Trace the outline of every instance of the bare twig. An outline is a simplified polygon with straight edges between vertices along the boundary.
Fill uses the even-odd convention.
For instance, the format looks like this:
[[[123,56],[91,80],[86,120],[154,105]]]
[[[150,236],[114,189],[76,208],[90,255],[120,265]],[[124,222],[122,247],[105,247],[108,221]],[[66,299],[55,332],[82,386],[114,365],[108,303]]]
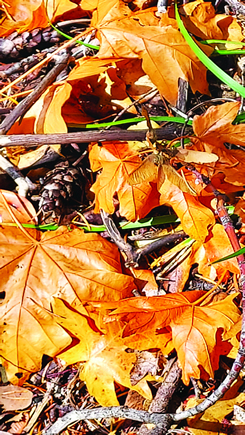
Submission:
[[[47,88],[47,87],[53,83],[55,79],[59,74],[67,65],[69,63],[70,55],[69,53],[66,53],[62,56],[60,56],[60,62],[53,67],[51,71],[47,74],[38,86],[34,89],[32,93],[22,100],[4,120],[0,125],[0,135],[5,135],[19,117],[22,117],[37,100]]]
[[[5,147],[9,147],[22,145],[27,148],[31,148],[37,146],[45,144],[65,144],[73,142],[78,143],[85,143],[107,141],[119,141],[136,140],[140,141],[145,140],[147,129],[143,130],[131,130],[127,131],[118,129],[119,130],[110,130],[106,131],[102,130],[96,131],[94,130],[70,133],[48,134],[37,134],[15,135],[0,136],[0,146]],[[157,140],[165,139],[168,140],[172,140],[180,136],[182,124],[170,123],[163,127],[155,130],[155,133]],[[190,133],[192,127],[188,127]]]
[[[149,408],[149,412],[155,412],[162,413],[166,412],[173,395],[177,388],[181,379],[182,370],[180,368],[177,361],[175,361],[169,371],[164,381],[160,386]],[[139,431],[139,435],[163,435],[167,433],[169,429],[171,424],[171,420],[170,419],[165,422],[164,426],[160,426],[156,425],[154,429],[149,429],[145,424],[140,427]]]
[[[245,5],[241,2],[238,0],[226,0],[226,2],[230,7],[234,13],[238,15],[240,14],[244,16],[245,14]]]
[[[138,265],[136,261],[135,263],[134,256],[134,250],[132,246],[123,239],[119,231],[110,215],[103,210],[101,210],[101,217],[104,224],[111,238],[117,246],[118,246],[119,250],[124,252],[127,258],[126,257],[125,266],[128,267],[137,267]]]
[[[50,428],[43,431],[43,435],[51,435],[58,434],[64,430],[68,426],[78,421],[84,420],[88,420],[110,418],[114,418],[129,419],[141,422],[154,424],[162,427],[166,422],[171,421],[172,415],[168,414],[150,413],[146,411],[137,410],[125,407],[119,407],[95,408],[91,409],[79,410],[72,411],[67,414],[63,417],[58,419]]]
[[[0,156],[0,168],[3,170],[14,180],[18,187],[18,194],[25,197],[30,187],[30,185],[27,180],[18,169],[18,168],[14,166],[14,165],[1,155]]]

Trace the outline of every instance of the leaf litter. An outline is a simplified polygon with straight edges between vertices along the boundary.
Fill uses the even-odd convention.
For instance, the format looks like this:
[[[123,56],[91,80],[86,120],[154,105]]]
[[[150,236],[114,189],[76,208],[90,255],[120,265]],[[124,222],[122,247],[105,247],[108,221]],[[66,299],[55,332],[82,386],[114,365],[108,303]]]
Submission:
[[[0,182],[1,358],[2,397],[8,397],[0,429],[9,433],[47,433],[62,432],[68,425],[57,418],[70,413],[75,409],[102,406],[102,413],[94,422],[95,431],[142,434],[145,426],[126,422],[127,414],[123,409],[124,427],[117,421],[103,418],[103,409],[131,403],[130,409],[150,410],[139,421],[147,423],[159,394],[169,406],[174,431],[199,434],[213,423],[213,432],[220,430],[219,424],[225,421],[236,430],[236,421],[229,415],[236,405],[242,406],[241,374],[237,381],[229,373],[239,347],[242,307],[240,292],[244,272],[241,257],[231,258],[224,262],[211,263],[231,254],[244,244],[244,209],[243,205],[244,167],[244,130],[242,101],[235,93],[227,102],[221,86],[207,75],[207,68],[190,47],[178,27],[172,5],[161,15],[155,6],[140,2],[94,1],[20,2],[16,0],[10,5],[1,1],[2,87],[1,109],[10,119],[8,136],[46,134],[46,142],[33,151],[17,145],[3,149],[11,164],[10,177],[1,173]],[[227,15],[216,11],[212,4],[198,0],[179,6],[182,22],[208,57],[222,44],[227,50],[242,49],[243,29],[236,13]],[[54,52],[53,41],[44,35],[51,20],[58,51],[69,45],[74,58],[55,83],[49,84],[43,94],[19,120],[11,123],[11,113],[24,96],[23,92],[34,89],[52,66],[40,66],[36,49],[45,57],[49,49]],[[142,114],[147,121],[142,142],[124,140],[122,134],[127,126],[108,131],[112,138],[98,142],[94,140],[90,123],[106,122],[105,134],[115,116],[125,119]],[[29,192],[26,199],[17,195],[11,178],[26,177]],[[203,399],[220,384],[225,386],[218,402],[212,398],[207,412]],[[59,145],[59,134],[68,135],[75,129],[81,131],[81,142],[72,140],[65,145]],[[135,270],[126,256],[139,249],[145,252]],[[91,432],[91,425],[78,418],[72,422],[73,430]],[[190,418],[184,427],[182,420],[196,413],[187,409],[202,405],[203,417]],[[53,401],[44,418],[42,407],[29,416],[35,400],[41,401],[43,408]],[[242,81],[235,57],[230,62],[233,79]],[[82,32],[89,46],[85,49],[77,48],[74,29],[79,38]],[[165,393],[168,375],[175,377],[172,394]],[[21,410],[18,424],[7,416],[8,411]],[[154,216],[163,219],[160,229],[147,224]],[[181,128],[174,130],[174,113],[183,117]],[[59,30],[63,25],[74,40],[68,43]],[[24,82],[21,73],[33,66],[32,49],[36,65]],[[74,184],[72,168],[79,172],[82,182]],[[57,134],[57,145],[48,145],[50,133]],[[180,243],[170,236],[185,233],[186,241]],[[180,81],[190,88],[185,97],[181,94]],[[177,401],[182,402],[183,417],[176,415]],[[90,139],[85,143],[82,139],[84,129],[91,131]],[[16,73],[11,73],[8,57],[14,60]],[[234,228],[225,208],[230,203]],[[63,170],[55,171],[56,163],[64,161]],[[160,130],[150,120],[157,116]],[[129,221],[135,230],[123,229]],[[171,421],[161,432],[171,431]],[[231,389],[227,386],[232,378],[235,383]],[[4,93],[6,87],[11,89],[7,98]],[[8,87],[7,76],[15,84]],[[121,234],[115,228],[120,222]],[[171,362],[177,359],[179,369]],[[150,96],[157,88],[158,96]],[[194,389],[197,398],[190,397]],[[190,117],[192,127],[186,125]]]

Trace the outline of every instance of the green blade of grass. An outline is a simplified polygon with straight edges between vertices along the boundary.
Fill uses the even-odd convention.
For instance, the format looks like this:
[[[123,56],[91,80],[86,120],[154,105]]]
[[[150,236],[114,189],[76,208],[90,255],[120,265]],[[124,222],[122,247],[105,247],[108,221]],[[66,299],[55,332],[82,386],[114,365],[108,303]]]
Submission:
[[[243,55],[245,54],[245,50],[244,49],[230,50],[223,50],[215,49],[213,53],[211,54],[213,55],[217,55],[215,54],[222,55],[237,55],[241,54]]]
[[[104,128],[105,127],[121,125],[126,124],[131,124],[140,122],[145,120],[145,118],[143,117],[136,117],[138,118],[133,118],[116,121],[102,123],[90,124],[79,124],[67,123],[68,127],[92,129]],[[150,117],[150,120],[158,122],[169,122],[185,124],[186,120],[187,119],[180,117],[158,116],[153,116],[155,117]],[[192,125],[192,120],[187,121],[187,125]]]
[[[238,45],[238,44],[242,46],[245,46],[245,43],[244,43],[240,41],[232,41],[222,40],[211,39],[207,40],[204,40],[200,41],[201,43],[205,45],[212,44],[229,44]]]
[[[245,247],[225,257],[223,257],[210,263],[211,265],[214,264],[224,261],[237,257],[240,255],[244,254],[245,252]]]
[[[175,0],[175,12],[176,20],[178,24],[180,31],[188,44],[193,51],[199,59],[206,67],[208,69],[218,78],[232,89],[243,97],[245,97],[245,88],[238,83],[234,80],[220,68],[203,52],[190,35],[186,29],[180,17],[177,4]]]
[[[46,0],[45,7],[47,19],[50,26],[59,34],[65,38],[69,40],[73,39],[74,38],[69,35],[68,35],[60,30],[52,24],[50,19],[49,18],[47,8],[47,4],[48,0]],[[95,50],[99,50],[100,48],[99,46],[95,46],[91,44],[83,42],[84,41],[76,40],[76,44],[77,43],[80,45],[82,45]]]

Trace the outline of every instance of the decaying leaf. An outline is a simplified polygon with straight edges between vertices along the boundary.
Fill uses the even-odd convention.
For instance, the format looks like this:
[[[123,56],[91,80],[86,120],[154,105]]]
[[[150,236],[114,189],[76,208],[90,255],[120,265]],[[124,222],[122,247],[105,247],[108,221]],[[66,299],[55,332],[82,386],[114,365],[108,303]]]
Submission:
[[[33,393],[29,390],[27,388],[23,388],[16,385],[8,384],[10,385],[1,385],[0,388],[0,403],[4,408],[5,411],[9,411],[25,409],[26,408],[30,405],[32,401]]]
[[[101,47],[98,55],[100,58],[127,59],[142,59],[142,67],[144,71],[158,88],[162,95],[172,104],[176,103],[178,92],[178,79],[180,77],[189,82],[193,92],[198,91],[205,94],[209,94],[206,78],[206,69],[190,48],[176,26],[167,25],[163,26],[151,8],[144,11],[138,11],[133,13],[124,3],[114,0],[107,2],[102,0],[94,2],[83,2],[83,8],[95,9],[90,27],[97,29],[98,36],[101,42]],[[213,51],[210,48],[209,54]]]
[[[245,126],[244,124],[234,125],[232,124],[237,115],[240,106],[240,102],[228,102],[217,106],[211,106],[203,115],[195,116],[193,120],[193,130],[198,139],[205,143],[214,145],[218,148],[226,142],[242,146],[244,146],[244,138]]]
[[[184,11],[183,21],[189,32],[202,39],[213,39],[237,41],[243,41],[244,37],[236,18],[226,14],[217,14],[211,2],[205,2],[202,0],[196,0],[183,5],[183,13]],[[226,49],[231,49],[240,48],[240,46],[236,44],[226,44]]]

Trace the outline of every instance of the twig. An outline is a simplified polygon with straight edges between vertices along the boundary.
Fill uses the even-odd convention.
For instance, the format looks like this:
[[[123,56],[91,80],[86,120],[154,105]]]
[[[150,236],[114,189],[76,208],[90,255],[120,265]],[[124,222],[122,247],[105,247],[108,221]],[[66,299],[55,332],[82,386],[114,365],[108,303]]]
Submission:
[[[113,122],[117,121],[123,114],[127,112],[130,108],[143,101],[143,102],[147,101],[145,99],[148,95],[148,100],[152,99],[158,93],[159,93],[158,89],[155,87],[154,87],[141,96],[136,100],[120,111],[113,120]],[[151,95],[152,94],[154,95]]]
[[[226,392],[230,387],[239,374],[241,369],[242,369],[245,361],[245,263],[244,256],[240,254],[237,259],[241,274],[240,279],[240,285],[242,293],[242,304],[243,312],[241,333],[240,342],[238,353],[229,373],[217,389],[201,403],[195,407],[179,413],[173,416],[173,421],[180,421],[189,417],[203,412],[211,406],[215,404],[219,399],[223,397]],[[209,185],[218,199],[217,208],[217,212],[223,226],[228,236],[232,246],[235,251],[241,248],[238,240],[231,220],[224,205],[224,200],[221,194],[215,190],[210,181],[206,177],[202,177],[204,182]]]
[[[114,130],[102,131],[104,130],[94,131],[96,130],[70,133],[48,134],[5,135],[7,136],[0,136],[0,147],[24,146],[26,148],[31,148],[39,145],[48,144],[65,144],[73,142],[82,143],[108,141],[119,141],[136,140],[140,141],[145,140],[147,129],[143,130],[131,130],[127,131],[118,129],[119,130]],[[180,136],[182,124],[170,123],[163,127],[155,130],[155,135],[158,140],[164,139],[168,140],[172,140]],[[188,127],[188,132],[192,132],[191,127]]]
[[[17,184],[18,188],[18,194],[25,197],[30,187],[31,182],[30,180],[30,185],[28,182],[19,170],[14,165],[1,155],[0,156],[0,168],[6,172],[14,181]]]
[[[66,67],[69,62],[70,54],[66,53],[60,57],[60,62],[53,67],[51,71],[47,74],[38,86],[34,89],[32,93],[22,100],[4,120],[0,125],[0,135],[5,135],[19,117],[22,117],[37,100],[47,88],[51,84],[52,84],[61,71]]]
[[[137,263],[141,257],[148,254],[153,251],[161,248],[171,243],[177,243],[183,240],[186,236],[186,235],[183,231],[179,231],[179,232],[163,236],[160,236],[160,238],[134,251],[134,259]]]
[[[107,231],[109,234],[114,243],[118,246],[119,250],[124,252],[127,258],[126,257],[125,266],[128,267],[137,267],[138,265],[134,258],[134,250],[132,246],[123,239],[119,231],[110,215],[103,210],[100,211],[103,223],[106,227]]]
[[[180,382],[181,378],[182,371],[178,365],[178,361],[175,361],[169,371],[164,381],[160,386],[149,408],[149,412],[153,412],[164,413],[167,409],[174,393]],[[171,424],[171,420],[170,419],[165,423],[164,427],[155,426],[153,429],[149,429],[145,424],[140,427],[139,431],[139,435],[163,435],[167,433],[169,429]]]
[[[172,419],[172,414],[168,414],[150,413],[146,411],[137,410],[125,407],[119,407],[96,408],[92,409],[78,410],[72,411],[68,413],[63,417],[58,419],[49,429],[45,429],[42,433],[44,435],[51,435],[58,434],[64,430],[68,426],[78,421],[85,420],[89,420],[109,418],[115,418],[128,419],[138,421],[144,423],[149,423],[157,425],[161,427],[165,424]]]
[[[230,7],[234,13],[238,15],[240,14],[244,16],[245,14],[245,5],[241,2],[238,0],[225,0],[226,2]]]

